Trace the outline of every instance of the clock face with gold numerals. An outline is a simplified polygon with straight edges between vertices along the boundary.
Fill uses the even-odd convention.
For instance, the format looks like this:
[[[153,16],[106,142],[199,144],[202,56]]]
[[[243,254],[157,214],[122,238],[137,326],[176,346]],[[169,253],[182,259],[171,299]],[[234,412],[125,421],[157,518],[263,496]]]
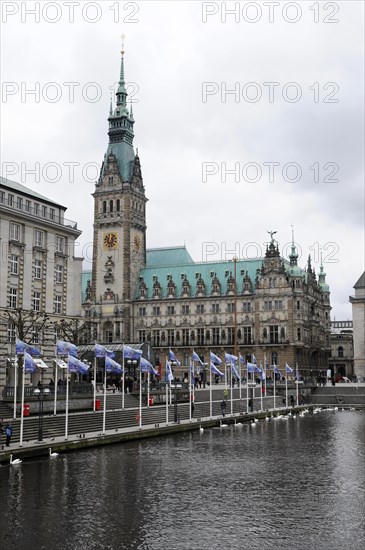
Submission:
[[[105,249],[111,250],[116,249],[118,246],[118,237],[117,233],[113,232],[108,232],[103,235],[103,245]]]
[[[138,252],[140,250],[141,244],[141,240],[139,236],[137,234],[134,238],[133,242],[134,246],[134,250]]]

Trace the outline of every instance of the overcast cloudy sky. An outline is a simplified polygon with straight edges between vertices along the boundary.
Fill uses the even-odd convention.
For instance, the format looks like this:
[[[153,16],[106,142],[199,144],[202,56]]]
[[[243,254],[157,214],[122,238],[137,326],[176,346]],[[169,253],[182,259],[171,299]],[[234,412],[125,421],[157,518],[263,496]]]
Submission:
[[[275,230],[281,251],[286,252],[294,223],[295,239],[300,253],[299,264],[304,267],[309,253],[318,273],[320,249],[332,295],[332,319],[352,318],[348,297],[364,268],[363,115],[363,62],[364,4],[360,1],[314,2],[205,2],[192,1],[80,2],[1,2],[2,38],[1,162],[3,176],[21,183],[68,207],[67,217],[77,221],[82,232],[76,254],[91,258],[94,181],[107,146],[107,124],[110,90],[119,77],[121,35],[125,33],[125,66],[135,117],[135,144],[139,149],[148,203],[148,247],[185,244],[195,260],[221,260],[236,255],[253,258],[264,253],[269,230]],[[69,163],[74,163],[74,178]],[[26,172],[35,168],[36,175]]]

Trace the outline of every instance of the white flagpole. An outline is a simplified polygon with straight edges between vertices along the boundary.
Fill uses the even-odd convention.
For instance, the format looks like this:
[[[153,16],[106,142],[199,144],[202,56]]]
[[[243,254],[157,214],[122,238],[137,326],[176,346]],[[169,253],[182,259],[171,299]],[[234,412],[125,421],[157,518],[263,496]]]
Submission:
[[[192,418],[191,414],[192,402],[192,390],[191,385],[192,381],[191,374],[191,364],[190,362],[189,369],[189,418],[190,422]]]
[[[95,355],[94,360],[94,390],[93,407],[93,412],[97,411],[96,410],[96,375],[97,359]]]
[[[149,407],[150,397],[150,371],[148,371],[147,376],[147,407]]]
[[[139,426],[141,429],[142,425],[142,374],[141,363],[139,367],[140,369],[140,376],[139,401]]]
[[[19,356],[15,355],[14,362],[14,405],[13,418],[16,419],[16,411],[17,393],[17,379],[18,361],[18,357]]]
[[[276,408],[276,379],[275,364],[274,362],[273,371],[273,384],[274,402],[274,411]]]
[[[124,345],[123,343],[123,347],[122,364],[123,368],[122,385],[122,409],[124,409],[125,405],[125,378],[124,357]]]
[[[103,435],[105,434],[106,426],[106,385],[107,387],[106,380],[106,376],[107,372],[106,367],[106,355],[104,361],[105,361],[104,368],[104,382],[103,387],[104,385],[103,391],[104,389],[103,404],[103,432],[102,430]]]
[[[25,358],[23,354],[22,380],[22,387],[21,408],[21,416],[20,435],[20,439],[19,446],[22,447],[23,443],[23,432],[24,412],[24,398],[25,378]]]
[[[66,408],[65,427],[65,440],[69,439],[68,438],[68,418],[69,398],[69,355],[68,353],[67,362],[66,381]]]
[[[55,371],[54,390],[54,416],[56,416],[57,408],[57,395],[58,383],[57,379],[58,373],[58,366],[57,359],[55,359]]]
[[[247,370],[246,387],[246,402],[247,414],[249,411],[249,377],[248,364],[247,366]]]
[[[227,368],[226,368],[227,366],[225,361],[225,368],[224,366],[225,370],[224,373],[225,377],[224,375],[225,379],[225,389],[227,389]]]
[[[296,400],[297,408],[299,405],[299,375],[298,364],[296,364]]]
[[[232,365],[231,363],[230,369],[230,373],[231,389],[230,387],[231,395],[231,416],[233,413],[233,376],[232,369]]]
[[[287,408],[288,404],[288,388],[287,384],[288,374],[286,366],[285,369],[285,374],[286,372],[285,381],[286,388],[285,392],[286,390],[285,397],[286,395],[285,400],[285,404]]]
[[[168,425],[168,405],[169,407],[168,400],[168,387],[167,376],[166,379],[165,384],[166,396],[166,400],[165,398],[166,404],[166,422]]]
[[[262,377],[262,372],[260,375],[260,384],[261,400],[261,411],[263,411],[263,395],[262,388],[263,390]],[[261,369],[262,369],[262,365],[260,364]]]
[[[266,365],[266,361],[264,361],[264,368],[265,378],[264,383],[264,387],[265,403],[267,400],[267,376]]]
[[[239,398],[240,402],[242,398],[242,383],[241,366],[240,357],[240,353],[238,353],[238,357],[239,371]],[[241,407],[241,402],[240,405]],[[240,412],[240,407],[239,410]]]

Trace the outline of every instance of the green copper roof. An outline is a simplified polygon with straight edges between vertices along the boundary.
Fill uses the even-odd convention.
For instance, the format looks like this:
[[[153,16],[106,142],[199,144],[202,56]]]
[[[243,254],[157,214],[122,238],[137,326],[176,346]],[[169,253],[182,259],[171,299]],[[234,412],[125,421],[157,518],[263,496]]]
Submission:
[[[190,255],[185,246],[178,246],[176,247],[159,248],[151,249],[146,251],[147,261],[147,267],[162,266],[173,266],[189,264],[194,264],[194,262]]]
[[[114,154],[117,160],[119,169],[119,173],[123,182],[129,182],[131,179],[133,168],[135,156],[133,146],[124,141],[118,141],[120,142],[109,143],[106,154],[106,158],[108,158],[109,154],[112,153]],[[104,173],[104,165],[103,167],[102,173]]]
[[[55,205],[64,210],[67,208],[63,206],[42,195],[23,185],[17,182],[1,177],[0,178],[0,185],[8,188],[15,192],[18,192],[29,196],[34,199],[38,199],[51,204]]]

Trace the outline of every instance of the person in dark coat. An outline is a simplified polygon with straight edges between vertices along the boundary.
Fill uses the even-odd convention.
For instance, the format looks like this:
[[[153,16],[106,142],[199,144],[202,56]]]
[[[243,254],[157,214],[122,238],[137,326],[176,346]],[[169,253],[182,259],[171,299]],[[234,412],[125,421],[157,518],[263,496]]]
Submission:
[[[225,416],[227,404],[225,400],[222,401],[220,406],[221,406],[222,415],[223,417]]]
[[[11,439],[12,435],[12,427],[10,423],[9,422],[6,426],[5,430],[6,440],[6,446],[9,446],[10,444]]]

